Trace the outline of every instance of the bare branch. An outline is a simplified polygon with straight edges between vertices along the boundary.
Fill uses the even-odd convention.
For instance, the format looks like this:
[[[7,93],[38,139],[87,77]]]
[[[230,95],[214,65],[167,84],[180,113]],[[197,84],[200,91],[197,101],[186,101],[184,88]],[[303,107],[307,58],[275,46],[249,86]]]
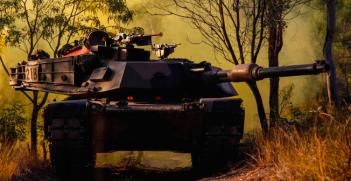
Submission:
[[[230,40],[229,40],[225,26],[225,22],[223,14],[223,4],[222,0],[220,0],[219,8],[221,21],[222,26],[221,26],[224,36],[225,36],[226,44],[228,44],[228,46],[227,46],[235,63],[235,65],[238,65],[238,61],[236,57],[232,47],[231,44]],[[242,60],[243,62],[243,59]]]
[[[26,12],[26,22],[30,30],[30,32],[32,32],[32,28],[30,24],[29,17],[27,12],[28,12],[26,8],[26,6],[27,0],[23,0],[25,1],[21,1],[23,2],[24,12]]]
[[[39,4],[39,0],[37,0],[36,5],[36,13],[34,21],[33,32],[32,30],[31,34],[35,34],[34,33],[37,28],[38,17],[39,11],[39,6],[38,8]]]
[[[265,30],[264,21],[266,7],[267,5],[266,0],[263,0],[263,5],[261,13],[262,13],[260,17],[261,17],[260,24],[261,22],[260,27],[261,28],[260,33],[259,42],[256,49],[255,54],[252,60],[252,63],[256,63],[258,54],[261,48],[262,43],[264,38],[263,36],[264,28]]]
[[[38,106],[38,110],[42,108],[46,102],[47,99],[49,94],[48,92],[45,92],[45,94],[41,102]]]
[[[9,77],[10,75],[3,61],[1,56],[0,55],[0,60],[4,69],[6,72]]]
[[[87,10],[89,7],[90,9],[90,6],[96,1],[95,0],[91,1],[91,2],[86,8],[79,12],[72,16],[76,16]]]
[[[45,42],[46,40],[48,44],[52,51],[54,51],[54,49],[51,44],[52,41],[48,41],[50,40],[44,38]]]

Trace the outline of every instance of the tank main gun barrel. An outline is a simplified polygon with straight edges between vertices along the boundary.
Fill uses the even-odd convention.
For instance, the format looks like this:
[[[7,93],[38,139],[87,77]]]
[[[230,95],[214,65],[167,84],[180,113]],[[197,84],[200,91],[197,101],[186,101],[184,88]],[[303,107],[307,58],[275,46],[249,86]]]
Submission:
[[[327,65],[324,60],[320,61],[316,61],[316,63],[310,64],[297,65],[289,66],[275,67],[265,68],[261,67],[256,64],[243,64],[237,65],[231,70],[226,70],[212,71],[204,72],[202,75],[202,81],[207,82],[214,82],[218,83],[223,82],[235,82],[254,81],[261,80],[265,78],[278,77],[294,76],[305,75],[318,74],[329,70],[329,65]]]

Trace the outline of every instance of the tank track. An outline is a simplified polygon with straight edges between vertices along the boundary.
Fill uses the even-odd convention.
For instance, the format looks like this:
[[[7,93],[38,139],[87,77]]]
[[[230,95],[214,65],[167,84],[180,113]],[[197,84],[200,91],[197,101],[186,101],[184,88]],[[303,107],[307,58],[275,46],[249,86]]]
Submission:
[[[236,162],[240,160],[239,155],[239,151],[240,139],[242,139],[243,125],[242,125],[244,118],[244,111],[242,108],[240,111],[231,115],[226,116],[231,118],[234,114],[236,119],[225,119],[226,117],[225,115],[216,115],[218,114],[211,115],[207,114],[205,119],[203,123],[202,135],[200,140],[198,141],[196,150],[191,154],[192,158],[192,164],[194,168],[203,171],[210,173],[223,170],[229,167]],[[237,119],[243,121],[234,121]]]
[[[91,149],[89,149],[85,133],[86,121],[85,115],[77,116],[76,112],[75,115],[65,115],[61,117],[56,117],[53,119],[47,119],[47,128],[49,145],[52,170],[54,173],[66,180],[86,180],[87,177],[85,173],[87,172],[88,166],[91,161],[90,157]],[[44,116],[48,117],[47,116],[48,108],[47,106],[44,111]],[[66,110],[70,112],[74,112],[75,111],[70,110]]]
[[[236,138],[228,136],[223,136],[223,131],[218,134],[213,134],[208,130],[218,127],[222,127],[224,131],[226,126],[216,125],[212,125],[207,127],[200,144],[196,151],[192,153],[192,163],[194,168],[204,171],[220,171],[226,168],[232,164],[237,160],[238,152],[238,146],[236,145],[232,146],[231,142],[238,140]]]

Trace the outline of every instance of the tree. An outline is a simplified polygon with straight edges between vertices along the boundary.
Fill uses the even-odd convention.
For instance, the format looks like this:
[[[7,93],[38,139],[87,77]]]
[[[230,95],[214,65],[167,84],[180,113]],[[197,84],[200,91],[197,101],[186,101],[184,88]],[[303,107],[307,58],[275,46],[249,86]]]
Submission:
[[[279,67],[279,54],[283,46],[283,30],[286,23],[285,20],[286,15],[290,13],[295,7],[308,3],[311,0],[298,0],[294,1],[286,0],[271,0],[268,4],[268,11],[267,15],[268,23],[268,53],[269,67]],[[270,127],[275,127],[275,122],[280,119],[279,112],[279,77],[270,78],[270,93],[269,97],[270,113]]]
[[[47,8],[50,10],[44,20],[48,25],[44,32],[44,39],[54,53],[54,57],[57,57],[59,48],[62,46],[62,41],[65,40],[68,45],[72,38],[78,35],[84,34],[95,29],[106,31],[110,29],[121,32],[143,33],[143,29],[139,27],[135,27],[131,29],[124,28],[121,24],[126,24],[133,20],[135,13],[128,8],[125,0],[110,0],[98,1],[94,0],[90,1],[80,0],[65,0],[63,4],[58,0]],[[100,19],[97,14],[98,12],[106,14],[109,21],[113,21],[114,25],[108,25],[106,26],[100,23]],[[81,41],[84,37],[80,37]]]
[[[17,19],[15,20],[20,20],[26,23],[26,26],[19,28],[13,23],[8,26],[7,34],[8,33],[6,44],[13,46],[18,48],[27,54],[27,60],[30,60],[30,56],[32,55],[35,48],[39,41],[42,37],[44,33],[44,30],[49,26],[43,21],[46,16],[45,14],[48,6],[53,2],[49,0],[45,1],[33,0],[31,6],[29,5],[28,0],[20,0],[17,4],[13,4],[12,8],[17,10],[11,15]],[[32,152],[36,155],[37,151],[37,122],[38,114],[39,110],[43,107],[47,99],[49,93],[45,93],[41,101],[38,100],[38,91],[33,91],[33,96],[32,98],[27,95],[27,97],[31,102],[33,106],[32,112],[31,123],[31,148]],[[2,61],[3,66],[7,70],[5,67]],[[8,76],[10,74],[7,72]]]
[[[270,21],[268,27],[269,31],[268,44],[269,44],[268,49],[268,53],[269,67],[278,67],[279,63],[278,58],[279,58],[279,54],[283,45],[283,38],[282,34],[283,34],[282,20],[282,16],[283,10],[279,5],[281,5],[276,1],[278,0],[272,0],[269,4],[269,8],[270,10],[268,14],[269,18],[269,19],[276,20],[278,21]],[[275,122],[279,119],[278,105],[279,99],[278,101],[279,83],[279,77],[273,77],[275,78],[270,78],[270,93],[269,97],[270,113],[270,127],[274,127],[275,126]]]
[[[327,0],[327,24],[325,36],[323,44],[323,56],[326,61],[329,64],[330,68],[326,75],[327,77],[327,87],[329,100],[330,104],[334,104],[337,109],[340,109],[340,104],[337,87],[336,76],[335,65],[332,53],[332,45],[334,37],[335,31],[336,18],[335,15],[335,0]]]
[[[166,12],[161,15],[174,15],[187,20],[198,29],[205,39],[202,42],[210,46],[227,61],[236,65],[246,63],[244,62],[256,63],[258,55],[267,38],[268,32],[274,32],[267,29],[268,25],[274,25],[272,30],[276,29],[277,22],[281,22],[284,18],[294,7],[304,3],[306,1],[295,1],[287,0],[275,1],[276,5],[267,0],[251,0],[253,1],[243,0],[227,1],[219,0],[209,1],[187,0],[173,0],[173,4],[169,4],[160,2],[156,2],[155,7]],[[262,128],[264,132],[268,132],[268,126],[265,112],[261,96],[259,90],[255,81],[245,82],[250,88],[256,100],[258,112]],[[282,10],[277,9],[278,13],[270,14],[272,5],[277,8],[286,8]],[[272,42],[276,43],[279,40],[273,39]],[[279,19],[274,19],[278,15]],[[282,45],[281,43],[277,48]]]
[[[126,23],[132,20],[134,13],[127,8],[125,0],[104,0],[100,1],[92,0],[88,1],[78,0],[65,0],[63,4],[60,0],[15,0],[16,3],[10,3],[8,8],[13,10],[9,17],[13,17],[12,18],[7,25],[7,32],[6,45],[18,48],[27,54],[27,61],[29,61],[32,54],[39,42],[44,39],[46,40],[53,51],[54,57],[56,57],[58,49],[61,45],[61,41],[66,39],[68,44],[73,36],[81,33],[85,33],[90,30],[102,28],[99,25],[99,19],[97,16],[97,12],[105,12],[109,13],[108,18],[117,22]],[[33,108],[31,122],[31,148],[34,154],[36,154],[37,136],[37,124],[38,112],[44,105],[48,97],[48,93],[45,93],[41,101],[38,101],[40,96],[39,97],[38,91],[33,91],[33,96],[32,98],[22,91],[33,104]],[[21,21],[27,24],[24,26],[16,26],[16,21]],[[136,28],[131,29],[137,31],[142,31],[142,28]],[[6,67],[1,59],[3,66],[8,74]],[[88,16],[84,13],[88,13],[92,13]],[[121,31],[122,27],[123,26],[119,26]],[[82,19],[85,23],[81,23]]]
[[[30,100],[33,105],[31,121],[31,148],[32,152],[36,157],[37,149],[37,122],[38,114],[39,110],[43,107],[46,102],[48,95],[46,92],[44,96],[38,105],[38,91],[33,91],[33,98],[30,97],[26,92],[22,91],[23,94]],[[0,60],[8,76],[9,76],[9,73],[0,55]]]
[[[348,85],[348,79],[350,75],[347,75],[347,69],[344,69],[348,66],[350,58],[351,31],[350,30],[351,25],[350,16],[351,12],[350,7],[350,0],[340,0],[336,4],[334,0],[316,0],[314,5],[319,11],[315,11],[313,19],[311,22],[316,26],[314,34],[316,41],[314,42],[316,45],[316,51],[323,53],[323,57],[330,66],[330,68],[326,75],[327,84],[328,100],[330,105],[334,105],[338,109],[340,109],[340,105],[339,94],[337,87],[337,80],[344,79],[340,77],[337,77],[335,64],[340,65],[342,70],[345,74],[346,88]],[[349,100],[349,94],[347,89],[344,94],[341,91],[341,96],[343,96],[343,99]],[[321,41],[322,37],[325,40]],[[322,49],[319,47],[323,47]],[[333,58],[335,55],[335,59]]]

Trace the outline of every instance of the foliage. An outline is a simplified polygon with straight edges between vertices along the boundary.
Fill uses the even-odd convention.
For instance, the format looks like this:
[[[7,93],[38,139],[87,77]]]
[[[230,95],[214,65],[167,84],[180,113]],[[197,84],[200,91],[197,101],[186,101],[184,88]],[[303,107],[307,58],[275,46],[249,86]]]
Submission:
[[[279,92],[279,98],[280,102],[279,109],[279,117],[280,117],[284,114],[286,109],[292,106],[292,102],[291,104],[290,99],[292,96],[292,92],[294,88],[294,84],[290,84],[282,88]]]
[[[12,8],[17,6],[19,2],[19,0],[0,0],[0,29],[1,31],[7,26],[11,24],[15,21],[15,17],[11,16],[11,12],[16,12],[18,10],[14,8]]]
[[[56,0],[54,6],[50,7],[49,15],[45,18],[45,22],[50,26],[44,31],[44,38],[50,47],[54,52],[54,56],[56,56],[58,50],[61,45],[61,41],[65,40],[68,45],[74,36],[79,36],[81,44],[83,39],[81,35],[93,30],[98,29],[105,31],[109,31],[110,34],[115,34],[116,32],[137,33],[143,33],[143,29],[139,27],[135,27],[131,29],[128,29],[122,26],[122,24],[128,24],[128,22],[132,21],[135,14],[133,11],[129,10],[125,0],[111,0],[97,1],[93,0],[89,1],[77,0],[67,0],[63,3],[60,3],[60,1]],[[108,22],[112,21],[112,25],[108,24],[108,25],[101,24],[101,19],[98,15],[102,13],[107,17]]]
[[[26,138],[25,126],[29,119],[22,117],[22,115],[24,112],[23,104],[22,106],[19,102],[12,102],[14,103],[9,103],[9,107],[5,108],[2,109],[0,113],[0,141],[3,143],[8,142],[12,143],[16,141],[17,139],[23,142]]]
[[[301,110],[300,107],[298,107],[294,106],[292,102],[290,102],[291,97],[293,96],[292,92],[294,88],[294,84],[290,84],[282,88],[279,92],[279,98],[280,102],[279,107],[279,117],[276,122],[275,124],[276,124],[280,127],[290,129],[292,125],[293,126],[301,125],[301,121],[302,123],[306,114],[305,110]]]
[[[253,159],[250,163],[254,167],[258,167],[262,169],[270,169],[273,179],[286,180],[347,180],[351,173],[351,125],[350,120],[351,112],[346,105],[342,111],[337,113],[335,117],[325,113],[325,111],[319,107],[314,106],[316,109],[302,105],[300,108],[296,107],[292,110],[300,119],[301,124],[287,125],[280,124],[276,129],[272,131],[269,137],[264,138],[260,132],[256,132],[245,142],[253,144],[252,149],[250,154]]]
[[[10,7],[17,10],[10,13],[11,21],[8,21],[7,28],[7,45],[19,48],[30,56],[32,54],[34,49],[38,44],[40,40],[45,40],[56,56],[58,50],[62,45],[62,41],[65,41],[67,45],[73,37],[77,36],[81,37],[81,35],[95,29],[110,30],[118,31],[138,33],[142,33],[143,29],[139,27],[128,29],[122,26],[133,20],[135,13],[127,8],[126,0],[104,0],[100,1],[92,0],[88,1],[82,0],[67,0],[63,1],[59,0],[16,0],[17,3],[12,3]],[[101,24],[101,13],[106,15],[108,21],[112,21],[112,25],[105,25]],[[25,22],[25,25],[22,25],[18,22]]]
[[[48,169],[49,167],[49,163],[47,160],[43,160],[37,157],[34,157],[27,148],[27,147],[24,143],[20,143],[19,146],[11,145],[10,146],[6,145],[1,145],[0,143],[0,180],[28,180],[26,179],[20,179],[23,177],[27,174],[31,172],[31,169],[44,169],[42,168]]]
[[[8,14],[14,18],[14,21],[7,26],[7,35],[6,44],[10,46],[16,47],[23,51],[28,55],[28,59],[31,54],[41,38],[42,38],[44,30],[49,26],[45,23],[44,18],[46,17],[46,13],[47,7],[51,5],[52,1],[43,1],[35,0],[31,1],[31,4],[28,3],[28,0],[19,0],[18,3],[13,4],[10,8],[17,10]],[[20,27],[19,28],[15,21],[21,21],[25,23],[25,26]]]
[[[1,49],[5,46],[5,37],[3,33],[3,31],[7,25],[8,26],[15,22],[15,17],[12,16],[12,12],[15,12],[16,10],[17,9],[11,7],[15,7],[18,4],[19,0],[0,0],[0,51],[1,53]]]

